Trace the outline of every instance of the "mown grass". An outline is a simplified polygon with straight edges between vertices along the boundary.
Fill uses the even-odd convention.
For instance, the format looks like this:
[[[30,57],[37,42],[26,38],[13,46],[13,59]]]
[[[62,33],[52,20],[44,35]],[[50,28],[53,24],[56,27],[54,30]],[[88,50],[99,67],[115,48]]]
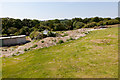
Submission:
[[[18,56],[16,56],[9,58],[3,58],[3,78],[117,78],[118,76],[118,32],[117,26],[113,28],[109,28],[105,30],[102,30],[94,31],[89,34],[85,37],[81,38],[77,40],[70,41],[65,43],[56,45],[48,48],[39,49],[27,52]]]

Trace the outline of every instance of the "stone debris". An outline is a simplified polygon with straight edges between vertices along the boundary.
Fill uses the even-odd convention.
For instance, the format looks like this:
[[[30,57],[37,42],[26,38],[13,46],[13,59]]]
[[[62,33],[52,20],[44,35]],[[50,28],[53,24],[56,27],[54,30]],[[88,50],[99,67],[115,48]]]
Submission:
[[[1,55],[0,53],[0,57],[7,57],[13,55],[13,54],[16,55],[22,54],[26,52],[25,49],[27,50],[36,49],[47,47],[52,46],[58,44],[56,43],[60,41],[58,40],[63,40],[65,43],[68,39],[72,38],[74,39],[78,39],[78,38],[86,36],[85,32],[86,33],[90,32],[88,31],[99,30],[97,29],[93,29],[84,28],[80,29],[67,31],[61,34],[61,35],[68,34],[68,35],[63,37],[59,36],[60,37],[47,37],[38,41],[35,42],[34,40],[30,42],[20,46],[16,46],[6,47],[0,47],[0,49],[2,53]],[[34,48],[30,48],[33,47],[35,45],[38,45]],[[43,43],[40,41],[45,41]]]

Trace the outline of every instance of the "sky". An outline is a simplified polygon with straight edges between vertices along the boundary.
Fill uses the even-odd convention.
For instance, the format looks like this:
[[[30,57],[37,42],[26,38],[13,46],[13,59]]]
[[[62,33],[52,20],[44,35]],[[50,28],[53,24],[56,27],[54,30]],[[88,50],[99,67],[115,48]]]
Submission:
[[[6,0],[1,3],[0,4],[0,13],[1,11],[0,15],[3,17],[17,18],[22,19],[26,18],[31,19],[47,20],[54,19],[69,19],[77,17],[85,18],[88,17],[96,17],[94,16],[103,17],[109,17],[114,18],[118,16],[118,4],[117,0],[113,0],[113,1],[111,0],[111,2],[86,2],[88,1],[84,2],[72,2],[68,1],[64,2],[39,2],[41,1],[37,2],[38,1],[30,2],[13,2],[15,1],[11,2]]]

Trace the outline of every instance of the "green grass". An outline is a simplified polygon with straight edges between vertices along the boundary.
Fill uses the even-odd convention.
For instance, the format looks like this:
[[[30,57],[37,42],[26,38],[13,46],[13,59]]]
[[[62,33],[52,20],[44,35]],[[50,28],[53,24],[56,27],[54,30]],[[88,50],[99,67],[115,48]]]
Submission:
[[[27,52],[18,56],[16,56],[9,58],[3,58],[3,67],[2,65],[3,71],[2,70],[3,78],[117,78],[118,76],[118,32],[117,26],[113,28],[109,28],[105,30],[102,30],[94,31],[89,34],[88,35],[77,40],[70,41],[65,43],[56,45],[51,47],[40,49],[35,50]]]

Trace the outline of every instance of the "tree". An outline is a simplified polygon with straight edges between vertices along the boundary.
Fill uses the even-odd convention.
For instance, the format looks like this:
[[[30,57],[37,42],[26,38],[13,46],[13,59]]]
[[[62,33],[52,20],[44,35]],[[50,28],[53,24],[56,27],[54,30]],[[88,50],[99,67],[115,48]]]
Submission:
[[[8,30],[9,35],[10,34],[13,34],[17,32],[18,30],[18,29],[14,27],[10,27]]]
[[[90,18],[87,18],[83,19],[83,22],[87,24],[88,23],[89,23],[91,19]]]
[[[76,22],[74,21],[83,22],[82,18],[73,18],[72,21],[72,23]]]
[[[95,17],[91,19],[91,22],[99,22],[100,21],[99,17]]]
[[[87,24],[83,27],[88,28],[92,28],[96,26],[97,26],[96,22],[92,22]]]
[[[111,18],[104,18],[104,22],[105,21],[111,20]]]
[[[22,35],[29,35],[30,32],[29,27],[25,26],[24,26],[20,29],[19,34]]]
[[[54,24],[55,27],[54,28],[55,31],[60,31],[65,30],[65,27],[60,23]]]
[[[74,28],[78,29],[83,27],[84,25],[84,23],[82,22],[74,22],[74,26],[73,24]]]
[[[115,19],[119,21],[120,21],[120,17],[116,17]]]

